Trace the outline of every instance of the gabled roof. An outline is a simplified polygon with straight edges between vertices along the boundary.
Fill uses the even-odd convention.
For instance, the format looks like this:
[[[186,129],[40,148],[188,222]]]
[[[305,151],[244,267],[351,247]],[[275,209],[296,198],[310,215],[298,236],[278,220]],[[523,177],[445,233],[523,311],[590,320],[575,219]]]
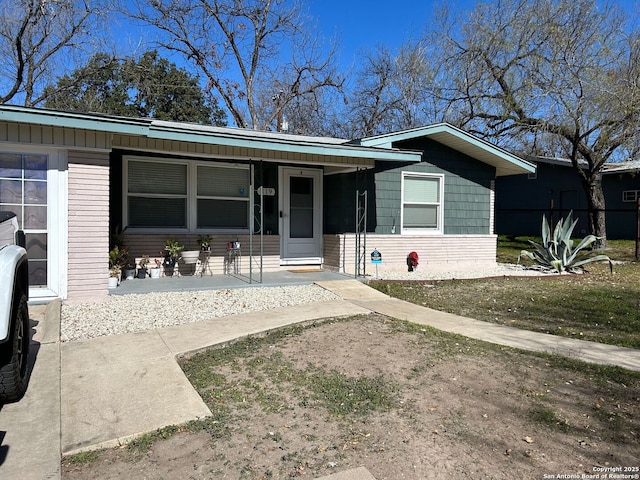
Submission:
[[[304,136],[226,127],[217,127],[194,124],[162,121],[151,119],[128,118],[101,114],[89,114],[29,108],[7,105],[0,105],[0,121],[105,132],[115,134],[144,137],[164,140],[238,147],[260,151],[273,151],[297,154],[393,161],[412,162],[421,161],[421,152],[399,149],[387,150],[364,145],[356,145],[342,139]]]
[[[382,148],[393,148],[399,142],[424,137],[431,139],[496,168],[496,176],[502,176],[535,172],[535,165],[512,154],[503,149],[447,123],[440,123],[407,130],[364,138],[359,140],[359,145]]]

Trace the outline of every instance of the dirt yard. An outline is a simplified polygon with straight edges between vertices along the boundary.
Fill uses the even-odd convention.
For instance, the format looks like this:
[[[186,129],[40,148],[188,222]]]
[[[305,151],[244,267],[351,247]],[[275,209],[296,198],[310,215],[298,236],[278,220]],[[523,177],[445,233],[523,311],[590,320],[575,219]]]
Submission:
[[[376,479],[540,479],[602,474],[600,468],[627,468],[630,475],[640,474],[640,376],[551,357],[539,357],[372,315],[345,320],[334,320],[239,343],[187,359],[182,366],[215,415],[209,420],[164,430],[152,436],[146,436],[130,446],[64,459],[63,476],[64,480],[87,479],[311,479],[364,465]]]

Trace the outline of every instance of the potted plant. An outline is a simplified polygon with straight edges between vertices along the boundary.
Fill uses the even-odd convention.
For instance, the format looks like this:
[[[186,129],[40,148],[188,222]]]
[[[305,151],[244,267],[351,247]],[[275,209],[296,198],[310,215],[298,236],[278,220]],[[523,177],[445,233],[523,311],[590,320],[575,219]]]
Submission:
[[[183,251],[181,255],[181,257],[185,264],[196,264],[199,258],[200,252],[200,250],[192,250],[190,251]]]
[[[109,269],[109,283],[108,288],[112,289],[117,287],[119,285],[120,281],[121,268],[117,265],[115,265]]]
[[[117,287],[120,281],[121,268],[120,264],[121,258],[121,252],[119,246],[114,246],[109,252],[109,288],[113,288]]]
[[[111,236],[110,243],[112,247],[109,253],[109,259],[110,269],[117,265],[120,269],[120,279],[132,279],[135,275],[135,264],[131,262],[130,253],[128,247],[124,245],[124,233],[117,227]]]
[[[162,263],[158,258],[154,259],[155,263],[156,266],[151,268],[150,271],[150,276],[152,279],[156,279],[160,278],[161,269]]]
[[[123,275],[124,279],[129,280],[131,280],[135,278],[136,274],[136,270],[135,265],[129,265],[124,268],[123,269]]]
[[[198,240],[198,242],[200,246],[200,250],[204,252],[207,252],[211,250],[211,245],[212,237],[209,235],[199,235]]]
[[[175,266],[180,257],[181,252],[185,248],[175,239],[170,239],[165,242],[164,252],[165,251],[165,255],[163,264],[166,277],[167,276],[172,276],[174,271]]]
[[[147,266],[149,262],[149,258],[148,255],[143,255],[143,256],[139,261],[139,270],[138,268],[137,278],[142,279],[146,278],[147,274]]]
[[[128,280],[133,279],[136,274],[136,270],[135,263],[131,262],[130,253],[126,246],[120,246],[120,254],[118,260],[118,264],[122,271],[122,278]]]

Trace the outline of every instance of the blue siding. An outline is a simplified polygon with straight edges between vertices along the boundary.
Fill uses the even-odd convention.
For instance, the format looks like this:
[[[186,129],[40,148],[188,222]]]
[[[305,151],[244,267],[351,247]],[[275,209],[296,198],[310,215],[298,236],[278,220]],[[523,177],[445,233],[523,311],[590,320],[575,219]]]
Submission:
[[[394,224],[396,234],[400,234],[401,184],[402,172],[418,172],[444,175],[444,234],[490,234],[490,185],[495,176],[494,168],[434,141],[426,139],[415,139],[401,143],[397,147],[424,151],[423,162],[417,163],[377,162],[374,170],[360,173],[358,179],[355,174],[336,175],[325,177],[325,232],[330,233],[354,232],[355,228],[355,191],[367,189],[369,193],[369,207],[367,223],[368,231],[383,234],[391,234]]]

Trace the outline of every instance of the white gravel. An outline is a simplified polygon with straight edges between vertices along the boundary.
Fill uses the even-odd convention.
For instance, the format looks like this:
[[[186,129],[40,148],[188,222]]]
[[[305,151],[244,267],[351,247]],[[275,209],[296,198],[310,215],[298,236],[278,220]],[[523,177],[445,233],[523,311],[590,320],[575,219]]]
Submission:
[[[263,287],[198,291],[164,292],[112,296],[106,302],[63,305],[61,312],[61,342],[69,341],[116,334],[136,332],[237,314],[321,301],[339,299],[335,294],[316,285],[303,286]]]
[[[555,272],[530,266],[526,267],[522,265],[497,263],[494,267],[470,267],[458,269],[444,270],[432,270],[428,268],[419,267],[412,272],[405,271],[403,272],[387,272],[380,270],[377,276],[374,268],[368,267],[367,272],[371,279],[392,280],[434,280],[457,279],[468,279],[492,277],[513,276],[538,276]]]
[[[108,301],[100,303],[63,304],[61,314],[61,342],[125,333],[129,333],[193,322],[236,314],[245,313],[301,304],[339,299],[335,294],[316,285],[305,286],[263,287],[181,292],[164,292],[111,296]],[[419,280],[462,279],[502,276],[527,275],[541,275],[540,271],[509,264],[499,264],[494,268],[457,270],[434,272],[427,269],[418,269],[413,272],[381,272],[379,276],[371,275],[369,279]]]

